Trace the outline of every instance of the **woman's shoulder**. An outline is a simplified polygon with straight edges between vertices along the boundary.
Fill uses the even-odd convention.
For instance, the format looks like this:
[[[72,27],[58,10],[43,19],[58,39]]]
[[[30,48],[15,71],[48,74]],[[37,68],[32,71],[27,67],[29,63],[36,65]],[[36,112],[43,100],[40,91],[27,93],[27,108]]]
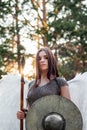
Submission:
[[[61,77],[56,77],[56,80],[60,87],[61,86],[68,86],[67,80],[65,78]]]
[[[35,80],[31,80],[33,81],[30,81],[28,87],[29,85],[29,88],[33,86],[35,82]]]
[[[67,80],[63,77],[56,77],[57,80],[65,80],[65,81]]]

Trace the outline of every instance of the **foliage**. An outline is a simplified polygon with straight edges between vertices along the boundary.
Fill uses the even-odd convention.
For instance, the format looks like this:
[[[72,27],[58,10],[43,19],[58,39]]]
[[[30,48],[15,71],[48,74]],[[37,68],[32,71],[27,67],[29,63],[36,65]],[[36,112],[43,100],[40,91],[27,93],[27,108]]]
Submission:
[[[0,77],[1,79],[1,75],[5,74],[9,71],[11,71],[11,69],[15,68],[15,66],[15,65],[17,66],[17,62],[19,61],[22,54],[24,54],[25,49],[20,43],[20,35],[19,33],[22,26],[21,24],[19,25],[18,15],[19,15],[21,11],[18,8],[18,2],[17,0],[13,1],[12,0],[8,0],[6,1],[1,1],[0,4],[0,11],[1,9],[0,14],[0,60],[1,58],[0,63]],[[16,68],[17,70],[18,68],[16,66]]]
[[[8,50],[6,51],[2,48],[3,51],[0,58],[1,60],[0,62],[1,66],[4,66],[3,62],[4,60],[3,53],[5,54],[4,55],[8,52],[9,58],[15,60],[19,65],[20,58],[22,53],[23,54],[25,49],[21,45],[22,40],[23,42],[23,38],[27,38],[36,41],[38,44],[38,48],[42,46],[48,46],[53,50],[57,60],[58,60],[59,69],[60,75],[66,77],[67,79],[73,77],[76,73],[80,71],[81,72],[87,71],[87,21],[86,23],[87,15],[87,5],[85,5],[83,0],[67,0],[69,1],[61,0],[41,0],[43,1],[37,0],[23,0],[21,1],[17,0],[11,1],[13,0],[7,0],[4,2],[0,2],[0,32],[0,38],[1,46],[3,45],[1,44],[8,46],[6,50]]]
[[[4,71],[6,66],[10,63],[13,58],[15,58],[13,54],[9,49],[9,47],[6,43],[6,46],[5,44],[1,44],[0,47],[0,79],[2,74],[3,75],[7,73]]]
[[[41,36],[43,41],[43,45],[49,46],[51,49],[55,50],[56,58],[57,60],[58,58],[59,65],[60,75],[62,75],[69,78],[70,77],[74,76],[77,72],[83,72],[87,70],[87,29],[87,21],[86,23],[87,15],[87,4],[86,6],[83,2],[83,0],[76,0],[70,1],[61,0],[63,1],[58,0],[48,1],[48,4],[46,0],[45,1],[45,5],[43,1],[43,7],[42,11],[43,17],[40,17],[40,15],[39,11],[41,8],[40,3],[39,3],[37,8],[33,8],[37,11],[37,13],[39,17],[39,21],[41,22],[41,26],[38,26],[40,27],[36,29],[36,33]],[[50,4],[52,9],[49,9],[49,10],[45,7],[48,7],[49,8]],[[37,2],[32,4],[35,7]],[[46,10],[46,14],[45,14],[43,9],[45,9]]]

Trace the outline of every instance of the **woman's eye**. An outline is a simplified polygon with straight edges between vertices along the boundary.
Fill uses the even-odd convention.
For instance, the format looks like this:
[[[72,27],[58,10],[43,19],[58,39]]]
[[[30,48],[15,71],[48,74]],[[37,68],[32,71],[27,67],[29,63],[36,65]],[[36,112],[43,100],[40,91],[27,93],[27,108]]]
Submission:
[[[41,59],[39,56],[38,58],[39,62]]]
[[[46,59],[48,59],[47,55],[45,58]]]
[[[46,56],[42,56],[44,57],[38,57],[38,61],[39,61],[43,59],[48,59],[48,57]]]

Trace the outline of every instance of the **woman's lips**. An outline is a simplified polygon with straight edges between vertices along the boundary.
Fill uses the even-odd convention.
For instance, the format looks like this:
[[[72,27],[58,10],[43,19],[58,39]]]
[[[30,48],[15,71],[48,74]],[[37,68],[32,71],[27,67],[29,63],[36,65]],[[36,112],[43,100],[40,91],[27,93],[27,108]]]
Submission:
[[[45,66],[47,64],[41,64],[41,66]]]

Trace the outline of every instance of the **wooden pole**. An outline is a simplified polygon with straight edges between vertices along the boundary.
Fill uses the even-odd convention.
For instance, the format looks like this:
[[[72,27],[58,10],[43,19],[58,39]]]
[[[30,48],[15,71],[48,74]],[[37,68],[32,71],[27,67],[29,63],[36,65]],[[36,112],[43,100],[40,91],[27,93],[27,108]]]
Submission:
[[[25,62],[24,56],[20,58],[22,59],[20,61],[21,69],[21,83],[20,96],[20,110],[23,110],[24,106],[24,74],[23,73]],[[23,119],[21,119],[20,122],[20,130],[23,130]]]

